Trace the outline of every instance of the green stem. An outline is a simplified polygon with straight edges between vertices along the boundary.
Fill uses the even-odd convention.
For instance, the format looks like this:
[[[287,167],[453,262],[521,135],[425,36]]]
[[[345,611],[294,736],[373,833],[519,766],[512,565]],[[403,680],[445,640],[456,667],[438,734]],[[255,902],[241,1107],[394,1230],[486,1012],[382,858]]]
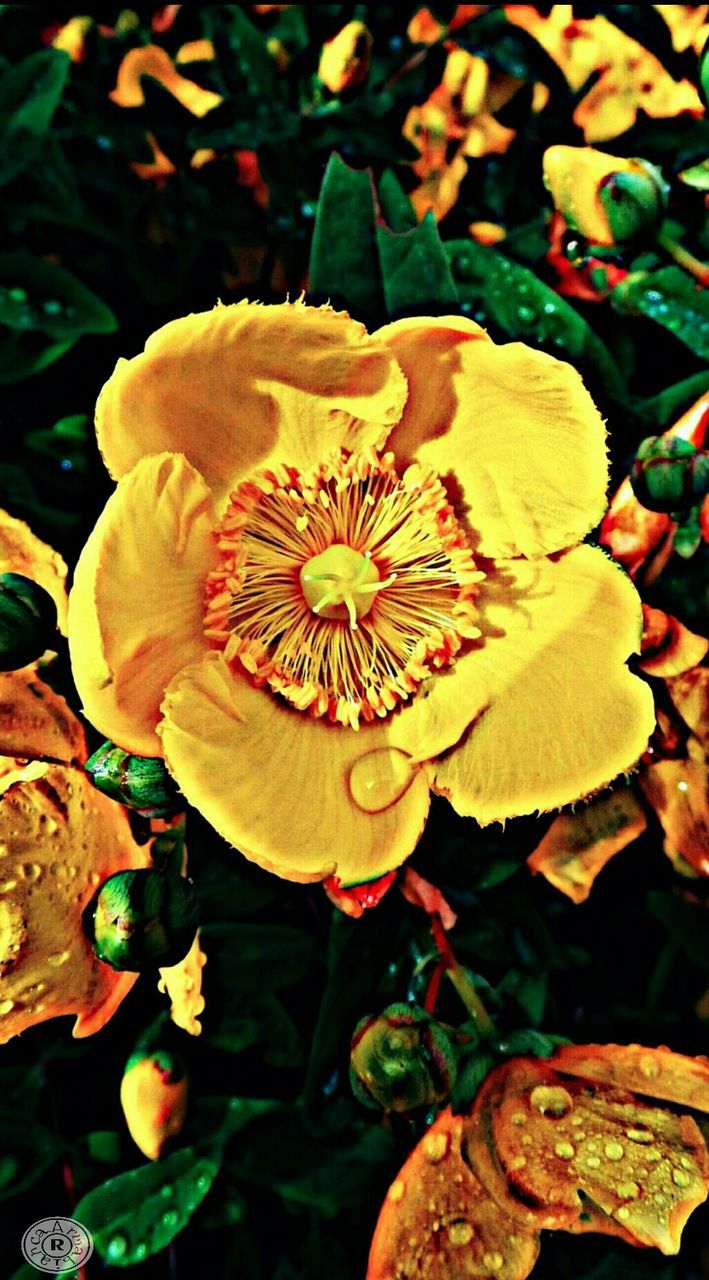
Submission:
[[[496,1038],[497,1030],[467,973],[456,958],[439,915],[434,913],[431,917],[431,927],[434,939],[445,968],[445,972],[469,1014],[481,1037],[488,1040]]]
[[[709,265],[702,262],[666,232],[661,230],[657,236],[657,244],[666,250],[676,263],[691,274],[704,286],[709,285]]]

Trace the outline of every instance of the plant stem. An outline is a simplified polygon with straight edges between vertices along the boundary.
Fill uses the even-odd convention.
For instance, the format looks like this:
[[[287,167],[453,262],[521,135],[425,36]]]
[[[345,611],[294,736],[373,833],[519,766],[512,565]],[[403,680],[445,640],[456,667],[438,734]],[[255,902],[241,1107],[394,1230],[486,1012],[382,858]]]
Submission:
[[[431,918],[431,927],[434,939],[445,967],[445,972],[469,1014],[481,1037],[488,1040],[496,1037],[497,1032],[493,1022],[465,970],[457,960],[453,951],[439,915],[433,914]]]
[[[668,233],[660,231],[657,236],[657,243],[668,252],[675,262],[695,277],[702,286],[709,286],[709,265],[701,262],[688,250],[671,237]]]

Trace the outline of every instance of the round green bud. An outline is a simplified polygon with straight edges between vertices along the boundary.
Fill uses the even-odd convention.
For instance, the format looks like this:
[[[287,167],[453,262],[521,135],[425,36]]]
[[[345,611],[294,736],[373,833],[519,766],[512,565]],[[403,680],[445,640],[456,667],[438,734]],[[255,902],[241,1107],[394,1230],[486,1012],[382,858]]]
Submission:
[[[120,872],[107,879],[97,892],[86,914],[87,930],[97,956],[114,969],[138,972],[156,966],[171,966],[184,958],[191,946],[198,924],[197,901],[192,882],[181,876],[166,875],[151,869],[140,869]]]
[[[389,1006],[379,1015],[365,1017],[359,1022],[352,1039],[350,1057],[350,1079],[352,1090],[359,1101],[370,1108],[393,1112],[406,1113],[443,1102],[451,1092],[457,1074],[457,1054],[445,1030],[431,1015],[418,1006],[397,1003]]]
[[[37,583],[23,575],[3,572],[0,576],[0,670],[5,671],[18,669],[39,658],[52,643],[57,628],[57,609],[54,601],[47,591]]]
[[[665,181],[659,168],[648,161],[637,159],[632,161],[633,168],[610,173],[600,184],[599,194],[615,244],[631,241],[644,232],[657,227],[664,217],[667,206],[668,185]]]
[[[709,453],[678,437],[657,436],[645,439],[639,447],[629,476],[635,497],[647,509],[668,514],[683,512],[702,500],[709,491]]]
[[[181,807],[179,792],[162,759],[133,756],[108,741],[95,751],[86,763],[85,770],[94,786],[110,798],[118,801],[148,818],[165,818],[173,816]]]

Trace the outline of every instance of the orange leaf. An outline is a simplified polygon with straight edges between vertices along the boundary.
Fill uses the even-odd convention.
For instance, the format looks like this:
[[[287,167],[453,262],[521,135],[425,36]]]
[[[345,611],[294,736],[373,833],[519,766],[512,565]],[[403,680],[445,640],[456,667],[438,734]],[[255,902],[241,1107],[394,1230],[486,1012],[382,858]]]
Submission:
[[[447,1109],[441,1113],[409,1157],[387,1195],[373,1239],[366,1280],[451,1280],[464,1276],[474,1280],[523,1280],[530,1274],[539,1252],[538,1233],[512,1227],[506,1214],[485,1191],[463,1154],[462,1146],[466,1120]]]
[[[601,794],[575,813],[562,813],[553,822],[540,843],[528,859],[528,865],[534,873],[541,872],[549,882],[577,904],[587,899],[597,876],[609,860],[639,836],[648,825],[641,805],[629,787],[614,792]]]
[[[647,768],[641,775],[639,780],[645,796],[656,812],[665,833],[664,850],[673,863],[681,859],[700,875],[709,875],[709,793],[706,756],[702,747],[696,738],[690,738],[687,744],[688,754],[686,758],[661,760]]]
[[[709,650],[709,640],[692,632],[671,615],[643,603],[643,620],[644,626],[641,647],[641,660],[638,665],[647,674],[660,677],[671,677],[679,675],[694,667],[703,660]]]

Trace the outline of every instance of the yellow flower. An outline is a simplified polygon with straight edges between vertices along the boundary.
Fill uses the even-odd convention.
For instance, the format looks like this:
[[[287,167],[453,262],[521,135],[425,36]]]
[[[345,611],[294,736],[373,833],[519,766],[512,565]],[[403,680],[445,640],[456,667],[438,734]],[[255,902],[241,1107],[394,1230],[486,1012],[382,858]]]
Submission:
[[[594,547],[576,545],[600,519],[605,505],[606,465],[604,425],[574,368],[520,344],[496,346],[479,326],[460,316],[406,319],[369,334],[345,314],[297,303],[270,306],[242,303],[175,320],[149,338],[144,354],[120,362],[99,398],[97,426],[100,449],[118,485],[79,560],[68,614],[73,670],[88,717],[106,736],[134,753],[163,756],[188,801],[249,858],[287,878],[308,882],[336,874],[343,887],[381,876],[411,854],[426,819],[431,787],[484,823],[565,804],[599,788],[636,762],[654,725],[651,691],[624,666],[642,633],[639,597],[622,570]]]
[[[361,21],[356,20],[350,22],[334,37],[323,46],[318,69],[318,77],[332,93],[337,94],[353,88],[362,83],[368,77],[373,43],[373,38],[369,30]]]
[[[572,5],[555,4],[548,15],[541,15],[533,5],[505,5],[507,18],[531,34],[560,67],[573,91],[577,92],[598,72],[598,77],[576,107],[573,118],[589,142],[598,142],[617,137],[632,126],[640,109],[653,118],[672,117],[684,111],[698,116],[703,114],[703,107],[695,87],[689,80],[675,81],[657,58],[640,44],[600,15],[587,19],[574,18]]]
[[[492,114],[503,107],[519,88],[520,82],[507,76],[494,76],[483,59],[458,48],[453,48],[448,55],[442,82],[422,105],[410,108],[402,132],[421,152],[420,158],[413,163],[412,169],[423,181],[410,195],[419,218],[431,207],[437,219],[443,218],[455,204],[460,186],[467,173],[468,158],[479,158],[491,153],[505,153],[516,133],[499,123]]]
[[[123,108],[141,107],[145,101],[142,80],[144,76],[156,80],[188,110],[194,115],[201,118],[223,101],[221,95],[205,89],[183,76],[176,70],[169,53],[158,45],[148,45],[128,50],[119,67],[116,86],[109,95],[110,99]]]
[[[574,147],[556,144],[547,149],[543,157],[544,182],[551,194],[555,207],[563,216],[567,224],[595,244],[610,246],[628,240],[658,225],[666,205],[666,185],[656,167],[640,159],[616,157],[589,147]]]

